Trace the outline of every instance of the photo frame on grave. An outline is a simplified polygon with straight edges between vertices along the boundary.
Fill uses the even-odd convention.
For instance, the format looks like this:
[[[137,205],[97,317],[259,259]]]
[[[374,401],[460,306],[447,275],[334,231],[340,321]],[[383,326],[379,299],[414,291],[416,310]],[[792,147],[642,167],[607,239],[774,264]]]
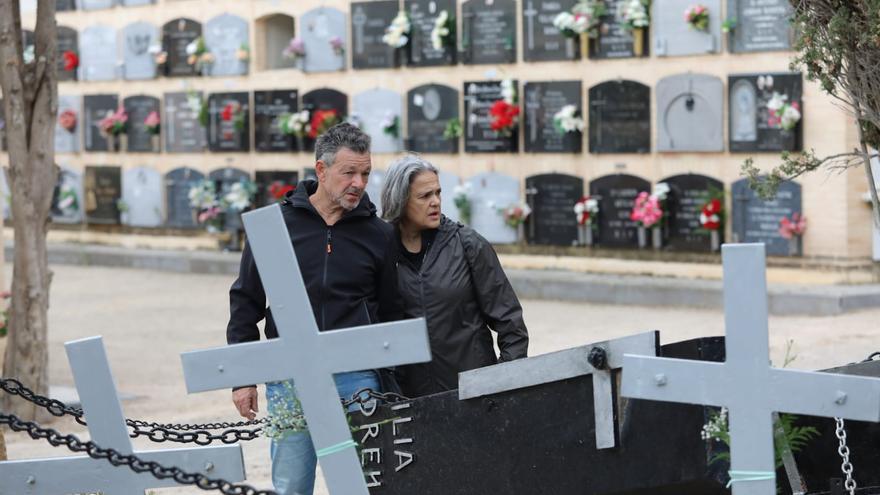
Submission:
[[[187,167],[181,167],[169,171],[164,177],[166,212],[167,210],[166,225],[169,227],[185,229],[191,229],[199,227],[189,200],[189,192],[191,188],[205,179],[205,175],[197,170]]]
[[[348,97],[346,94],[334,89],[328,88],[321,88],[306,93],[302,96],[301,109],[309,111],[309,118],[315,121],[317,111],[332,112],[330,113],[325,113],[329,122],[339,123],[345,121],[349,114],[348,105]],[[314,151],[316,136],[306,136],[303,140],[302,147],[297,144],[298,149],[310,152]],[[315,126],[313,126],[314,132],[316,132]]]
[[[319,7],[303,13],[300,18],[300,36],[305,46],[305,54],[298,62],[301,69],[305,72],[313,73],[318,72],[331,72],[345,70],[347,65],[348,49],[347,34],[348,28],[345,13],[332,7]]]
[[[787,0],[765,0],[758,6],[747,0],[727,0],[727,18],[736,20],[735,25],[728,35],[728,49],[734,53],[777,51],[786,51],[792,49],[794,38],[794,33],[789,20],[793,14],[793,9]]]
[[[84,177],[84,210],[87,224],[110,224],[114,225],[120,223],[120,202],[122,194],[121,168],[117,166],[86,166]]]
[[[656,87],[657,113],[657,152],[718,152],[724,150],[723,120],[724,102],[724,85],[721,79],[711,75],[687,73],[665,77],[658,82]]]
[[[150,49],[159,46],[159,31],[157,27],[147,22],[135,22],[125,27],[122,32],[123,56],[123,78],[127,80],[145,80],[157,78],[157,66],[155,56]]]
[[[257,190],[254,202],[256,208],[269,205],[283,200],[287,192],[292,192],[298,184],[299,180],[299,172],[294,170],[260,170],[255,172],[255,183]]]
[[[207,134],[209,150],[213,152],[246,152],[250,150],[250,94],[246,92],[230,92],[228,93],[215,93],[210,95],[207,100],[208,110],[208,123]]]
[[[52,206],[49,212],[53,222],[67,224],[75,224],[82,223],[84,218],[84,197],[83,178],[82,173],[63,165],[59,169],[58,179],[53,192]]]
[[[683,174],[666,178],[660,182],[666,183],[670,188],[664,209],[667,214],[663,221],[664,225],[663,234],[668,250],[684,251],[710,252],[712,248],[711,236],[709,231],[702,228],[700,221],[701,209],[707,202],[715,197],[721,199],[726,211],[726,204],[723,198],[726,194],[723,183],[714,178],[698,174]],[[719,246],[723,244],[725,228],[719,230]]]
[[[665,0],[661,2],[652,2],[651,9],[651,26],[653,41],[653,52],[659,57],[669,57],[720,53],[721,49],[722,29],[722,23],[725,17],[723,13],[721,0],[701,0],[698,4],[688,0]],[[708,14],[708,26],[703,30],[696,29],[682,17],[682,13],[691,7],[699,6],[706,7]]]
[[[84,150],[89,152],[102,151],[109,151],[110,147],[108,142],[108,138],[103,135],[99,126],[100,121],[119,108],[119,100],[118,95],[112,94],[101,94],[99,95],[85,95],[83,98],[83,104],[84,108],[82,121],[84,144]],[[119,146],[115,146],[113,150],[118,150]]]
[[[295,21],[294,17],[283,13],[272,13],[259,18],[255,21],[256,37],[257,43],[256,50],[252,57],[260,70],[276,70],[296,68],[297,64],[295,57],[285,56],[285,50],[296,36]]]
[[[56,48],[57,58],[56,66],[58,82],[72,81],[76,81],[78,77],[78,71],[80,63],[79,36],[78,32],[74,29],[66,26],[57,26],[57,44]]]
[[[455,65],[457,61],[457,11],[455,0],[404,0],[404,7],[409,16],[411,24],[410,42],[408,46],[408,65],[415,67],[429,67],[451,65]],[[449,21],[450,30],[447,40],[441,49],[434,48],[431,37],[436,21],[445,11]]]
[[[188,45],[202,36],[202,24],[194,20],[186,18],[179,18],[170,21],[163,25],[162,32],[162,42],[163,50],[167,55],[166,61],[161,68],[166,77],[190,77],[200,75],[195,65],[189,63]]]
[[[515,0],[466,0],[461,7],[461,31],[462,62],[469,65],[488,64],[512,64],[517,62],[517,4]]]
[[[576,109],[575,117],[583,119],[582,88],[581,81],[567,81],[528,82],[523,85],[522,97],[524,114],[522,121],[525,151],[535,153],[581,153],[583,149],[583,132],[576,130],[564,132],[554,124],[555,115],[568,105],[574,105]]]
[[[123,105],[128,116],[128,121],[126,125],[127,133],[127,151],[137,153],[157,153],[161,151],[161,135],[153,135],[148,129],[145,122],[149,115],[154,112],[158,115],[162,112],[160,108],[161,104],[158,98],[146,95],[134,95],[123,99]]]
[[[121,210],[120,215],[122,224],[134,227],[153,228],[161,226],[164,221],[163,181],[162,176],[156,169],[146,166],[140,166],[133,168],[128,168],[123,172],[122,185],[122,201],[124,206]]]
[[[407,148],[412,151],[422,153],[457,153],[459,138],[446,138],[444,134],[450,123],[459,118],[459,94],[456,89],[442,84],[427,84],[411,89],[407,94]]]
[[[782,181],[774,198],[765,201],[750,187],[748,178],[742,178],[731,185],[731,196],[732,212],[731,219],[733,242],[742,243],[764,243],[767,255],[780,256],[802,255],[802,246],[782,237],[779,231],[781,219],[785,217],[791,219],[793,214],[803,213],[802,196],[802,185],[792,181]]]
[[[77,0],[56,0],[56,12],[62,12],[75,11],[77,8]]]
[[[250,46],[250,38],[248,22],[243,18],[228,13],[224,13],[208,20],[204,27],[204,37],[207,48],[214,57],[214,61],[207,66],[208,75],[216,77],[225,77],[246,75],[248,71],[251,53]]]
[[[525,230],[527,242],[531,245],[544,245],[567,246],[577,245],[578,237],[578,227],[577,218],[573,211],[574,206],[584,194],[584,182],[582,178],[560,173],[550,173],[534,175],[526,178],[525,193],[527,201],[532,211],[525,223]]]
[[[619,13],[620,6],[628,0],[605,0],[606,13],[602,18],[602,23],[599,29],[600,33],[597,39],[591,40],[589,58],[594,59],[647,58],[650,54],[649,46],[652,26],[643,27],[630,30],[625,27]]]
[[[463,85],[464,105],[463,134],[466,153],[495,153],[502,152],[515,153],[519,151],[519,123],[512,128],[501,131],[492,130],[493,121],[497,119],[491,115],[491,108],[497,101],[505,101],[502,85],[503,81],[466,81]],[[519,110],[519,80],[508,80],[514,89],[514,106]],[[515,118],[518,123],[521,119],[519,114]]]
[[[175,93],[165,93],[163,99],[164,111],[162,117],[162,130],[165,151],[171,153],[198,153],[204,151],[207,146],[207,135],[206,130],[201,121],[199,109],[195,108],[197,102],[199,107],[205,103],[201,92],[186,93],[182,92]]]
[[[521,204],[521,189],[520,182],[513,177],[497,172],[486,172],[470,177],[466,182],[470,188],[471,220],[469,225],[492,244],[513,244],[519,241],[517,229],[511,227],[505,223],[503,216],[503,209],[515,204]]]
[[[397,15],[400,9],[398,0],[381,0],[373,1],[352,2],[350,6],[350,16],[352,39],[352,69],[375,69],[400,67],[406,54],[405,48],[395,48],[385,43],[383,39],[385,32]]]
[[[92,25],[81,32],[79,41],[80,45],[80,60],[79,79],[85,81],[111,81],[117,79],[118,71],[117,33],[113,27],[104,25]]]
[[[589,187],[589,195],[599,201],[598,226],[594,231],[597,244],[603,247],[616,248],[638,248],[638,224],[629,218],[636,198],[640,192],[651,192],[651,183],[647,180],[637,176],[626,174],[612,174],[600,177],[590,182]]]
[[[650,87],[639,82],[628,80],[618,80],[599,83],[589,89],[589,152],[594,153],[651,153],[651,104]]]
[[[80,96],[76,95],[58,95],[58,116],[56,119],[54,143],[56,153],[75,153],[80,151],[80,138],[83,121],[82,100]]]
[[[523,28],[523,60],[529,62],[578,60],[581,56],[581,48],[579,40],[566,37],[554,26],[553,21],[558,14],[565,12],[570,12],[578,0],[521,0],[521,21]]]
[[[277,89],[279,90],[259,91],[254,91],[254,129],[255,149],[259,152],[287,152],[296,150],[296,141],[293,135],[289,135],[282,132],[280,124],[281,117],[298,112],[298,90]]]
[[[354,95],[352,102],[352,119],[360,123],[361,129],[371,136],[371,149],[373,153],[396,153],[403,149],[403,115],[402,106],[403,96],[395,91],[382,88],[375,88]]]
[[[761,152],[800,151],[802,147],[802,130],[805,113],[802,103],[803,82],[801,73],[766,73],[762,74],[736,74],[728,76],[729,98],[728,124],[729,132],[729,148],[731,152]],[[785,103],[796,108],[797,119],[793,124],[793,128],[785,129],[785,121],[767,107],[775,95],[783,98]],[[778,113],[785,112],[781,108]]]

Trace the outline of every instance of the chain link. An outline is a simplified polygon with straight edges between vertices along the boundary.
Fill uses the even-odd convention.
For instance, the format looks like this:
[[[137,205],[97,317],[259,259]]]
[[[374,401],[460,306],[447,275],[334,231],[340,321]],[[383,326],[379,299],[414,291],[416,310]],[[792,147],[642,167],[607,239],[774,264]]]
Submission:
[[[854,495],[857,487],[856,483],[852,476],[853,471],[853,467],[850,461],[850,451],[847,444],[847,436],[844,421],[842,418],[835,418],[836,422],[836,435],[839,441],[839,445],[838,452],[842,460],[841,470],[846,477],[846,480],[844,486],[850,495]]]

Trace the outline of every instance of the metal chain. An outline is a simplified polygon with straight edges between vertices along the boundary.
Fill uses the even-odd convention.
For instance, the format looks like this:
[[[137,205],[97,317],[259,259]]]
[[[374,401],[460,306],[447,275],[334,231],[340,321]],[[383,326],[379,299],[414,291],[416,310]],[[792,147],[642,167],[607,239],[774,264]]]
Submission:
[[[25,431],[34,439],[45,439],[53,446],[64,446],[73,452],[84,453],[95,459],[105,459],[115,466],[126,466],[136,473],[148,472],[158,479],[174,479],[177,483],[187,485],[194,485],[204,490],[217,490],[226,495],[277,495],[275,491],[268,490],[262,491],[245,484],[234,484],[225,480],[209,478],[199,473],[188,473],[176,467],[166,467],[154,461],[145,461],[134,455],[124,455],[113,449],[104,449],[91,442],[84,442],[71,434],[63,435],[51,428],[44,428],[33,422],[24,421],[14,415],[0,414],[0,425],[7,425],[14,431],[20,432]]]
[[[392,392],[381,393],[375,391],[370,388],[363,388],[355,392],[349,400],[342,399],[342,405],[346,410],[350,405],[357,404],[363,406],[375,400],[391,403],[411,400],[411,399],[400,394]]]
[[[836,422],[836,435],[839,441],[839,445],[838,452],[842,460],[841,470],[846,477],[846,480],[844,486],[850,495],[854,495],[857,487],[856,483],[852,476],[853,467],[850,461],[850,451],[847,444],[847,436],[844,421],[842,418],[835,418]]]

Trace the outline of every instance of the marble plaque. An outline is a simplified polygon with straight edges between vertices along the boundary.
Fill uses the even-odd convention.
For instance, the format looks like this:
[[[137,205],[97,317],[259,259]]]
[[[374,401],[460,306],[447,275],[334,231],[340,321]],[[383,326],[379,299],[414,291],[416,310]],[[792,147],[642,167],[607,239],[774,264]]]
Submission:
[[[327,72],[344,70],[346,65],[348,45],[347,40],[347,26],[345,13],[330,7],[319,7],[303,14],[300,19],[300,30],[306,53],[302,61],[302,69],[306,72]],[[334,48],[333,42],[341,43],[342,48]]]
[[[86,28],[81,34],[80,41],[80,76],[83,81],[104,81],[115,80],[117,76],[118,63],[116,33],[114,27],[98,25]]]
[[[412,27],[409,48],[409,65],[420,67],[455,65],[457,58],[457,45],[454,31],[450,34],[452,42],[438,49],[433,46],[431,35],[437,19],[444,10],[451,20],[453,25],[456,25],[456,5],[455,0],[404,0],[405,8],[409,14]]]
[[[122,181],[123,189],[122,197],[125,207],[121,213],[122,224],[136,227],[158,227],[162,225],[164,216],[163,187],[163,182],[161,174],[151,167],[137,167],[125,170]]]
[[[124,78],[128,80],[155,79],[157,69],[154,56],[150,51],[151,46],[159,46],[159,33],[158,28],[148,22],[139,22],[128,25],[123,31],[123,70]]]
[[[371,136],[372,144],[371,148],[373,153],[394,153],[402,150],[403,117],[402,112],[402,95],[391,90],[376,88],[358,94],[353,97],[352,107],[352,114],[360,124],[362,130]]]
[[[80,151],[80,132],[82,125],[82,101],[80,96],[68,95],[59,95],[58,100],[58,117],[56,121],[55,132],[55,149],[56,153],[75,153]],[[69,128],[71,123],[73,123],[72,128]],[[64,127],[62,123],[67,126],[69,127]]]
[[[724,150],[723,121],[723,98],[724,85],[720,78],[709,75],[688,73],[664,78],[659,81],[656,88],[658,114],[657,118],[658,134],[657,151],[673,151],[716,152]]]
[[[615,174],[601,177],[590,182],[589,189],[590,196],[598,200],[599,207],[596,243],[604,247],[638,247],[638,240],[637,236],[638,224],[629,218],[636,198],[640,192],[651,192],[651,185],[649,181],[635,176],[624,174]]]
[[[472,213],[471,226],[492,244],[509,244],[517,242],[517,230],[506,225],[502,213],[504,209],[511,205],[520,203],[520,183],[514,178],[497,172],[487,172],[472,177],[467,181],[471,186],[471,205]]]
[[[214,57],[214,62],[208,66],[208,73],[212,76],[234,76],[247,74],[250,49],[249,42],[249,30],[247,21],[240,17],[229,14],[223,14],[209,20],[205,26],[204,34],[206,45]],[[248,57],[243,57],[246,52]]]

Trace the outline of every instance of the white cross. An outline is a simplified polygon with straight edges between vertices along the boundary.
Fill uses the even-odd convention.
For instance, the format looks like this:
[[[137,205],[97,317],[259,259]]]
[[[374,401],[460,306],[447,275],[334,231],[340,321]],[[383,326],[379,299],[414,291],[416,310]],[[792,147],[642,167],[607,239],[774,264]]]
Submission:
[[[101,337],[92,337],[82,340],[69,342],[65,345],[92,442],[104,449],[111,448],[124,455],[134,454],[146,461],[155,461],[167,467],[177,467],[186,472],[203,474],[211,478],[220,478],[234,482],[242,481],[245,476],[241,445],[231,445],[147,451],[133,451],[121,405]],[[159,480],[149,473],[136,473],[126,466],[115,466],[104,459],[94,459],[87,456],[71,456],[54,458],[0,462],[0,495],[57,495],[61,493],[82,493],[143,494],[147,489],[180,486],[174,479]]]
[[[459,399],[464,400],[567,379],[585,375],[592,375],[596,442],[596,449],[607,449],[615,446],[612,370],[622,368],[624,354],[656,355],[658,343],[657,331],[645,333],[509,362],[465,372],[459,374]],[[595,348],[602,349],[607,357],[607,367],[597,370],[587,359]]]
[[[319,332],[287,229],[278,204],[242,215],[243,221],[279,335],[277,339],[252,342],[183,354],[182,358],[187,389],[189,393],[284,380],[293,378],[315,448],[318,453],[330,493],[336,495],[369,495],[359,459],[352,445],[352,438],[333,378],[334,373],[373,369],[429,361],[431,357],[425,321],[420,319]]]
[[[365,35],[364,28],[368,20],[368,18],[362,5],[358,5],[352,18],[352,22],[355,29],[354,38],[355,36],[355,53],[360,54],[364,53],[365,42],[364,37]]]
[[[769,361],[767,293],[765,274],[765,250],[763,244],[723,245],[724,295],[726,338],[726,361],[722,363],[628,355],[624,356],[622,395],[629,398],[728,407],[731,444],[731,475],[734,495],[776,495],[772,412],[782,412],[823,417],[838,417],[860,421],[880,421],[880,379],[773,368]]]

